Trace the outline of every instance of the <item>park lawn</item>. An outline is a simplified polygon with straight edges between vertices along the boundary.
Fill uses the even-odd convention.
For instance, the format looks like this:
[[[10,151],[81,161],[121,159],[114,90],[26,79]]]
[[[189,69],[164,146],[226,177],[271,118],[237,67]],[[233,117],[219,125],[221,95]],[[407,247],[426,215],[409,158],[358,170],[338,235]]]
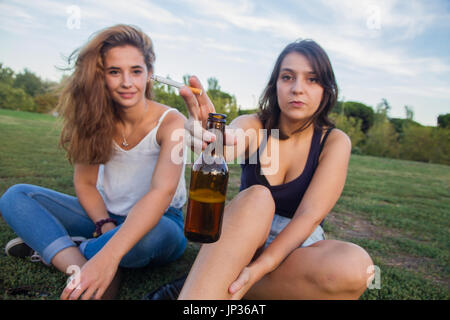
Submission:
[[[328,239],[337,239],[356,243],[368,251],[379,271],[379,282],[373,282],[370,290],[366,290],[361,299],[449,299],[449,276],[450,178],[450,166],[356,155],[352,155],[346,184],[342,196],[327,218],[324,226]],[[12,185],[19,183],[35,184],[74,195],[72,179],[73,169],[66,159],[63,151],[58,146],[60,124],[53,116],[0,109],[0,196]],[[16,235],[0,218],[0,299],[57,299],[65,285],[66,277],[55,269],[44,265],[6,256],[3,249],[6,243]],[[123,270],[119,299],[141,299],[144,294],[186,273],[192,263],[199,248],[197,244],[189,243],[185,254],[178,260],[164,267]],[[227,202],[239,192],[240,165],[231,165]],[[189,182],[190,165],[186,169],[186,178]]]

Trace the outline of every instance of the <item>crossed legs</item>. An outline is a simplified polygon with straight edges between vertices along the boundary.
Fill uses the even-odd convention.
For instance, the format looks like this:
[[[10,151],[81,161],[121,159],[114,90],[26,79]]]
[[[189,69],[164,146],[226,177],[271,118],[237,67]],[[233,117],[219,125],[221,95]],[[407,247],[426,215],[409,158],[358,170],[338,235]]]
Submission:
[[[215,243],[202,245],[178,299],[231,299],[228,290],[229,286],[238,276],[244,267],[249,264],[257,249],[263,245],[269,233],[275,209],[274,203],[269,190],[262,186],[255,185],[239,193],[225,208],[222,234],[220,239]],[[358,299],[366,289],[368,280],[372,275],[367,273],[368,267],[373,264],[367,252],[355,244],[334,240],[323,240],[305,248],[299,248],[293,251],[280,265],[277,269],[263,277],[260,281],[251,287],[244,297],[246,299]]]

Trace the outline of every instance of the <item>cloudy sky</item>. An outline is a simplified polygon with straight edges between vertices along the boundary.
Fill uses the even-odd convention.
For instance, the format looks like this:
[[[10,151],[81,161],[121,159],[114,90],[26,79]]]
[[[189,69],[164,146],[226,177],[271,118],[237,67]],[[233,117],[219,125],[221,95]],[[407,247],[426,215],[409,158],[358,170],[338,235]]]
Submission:
[[[273,1],[269,0],[159,0],[151,1],[135,0],[117,1],[103,0],[93,1],[71,0],[62,1],[50,0],[0,0],[0,62],[18,72],[26,68],[46,79],[59,80],[63,73],[55,67],[65,67],[65,58],[74,50],[84,44],[93,33],[103,28],[120,23],[133,24],[144,30],[153,39],[156,55],[155,73],[178,80],[185,74],[196,74],[207,87],[206,78],[217,77],[222,90],[235,95],[242,109],[254,108],[279,53],[287,44],[300,38],[309,38],[318,42],[327,52],[332,62],[340,90],[340,99],[362,102],[375,108],[383,97],[393,106],[389,116],[405,118],[405,104],[413,108],[415,120],[426,125],[435,125],[438,114],[450,113],[450,0],[413,1],[395,0],[320,0],[316,1],[290,0]]]

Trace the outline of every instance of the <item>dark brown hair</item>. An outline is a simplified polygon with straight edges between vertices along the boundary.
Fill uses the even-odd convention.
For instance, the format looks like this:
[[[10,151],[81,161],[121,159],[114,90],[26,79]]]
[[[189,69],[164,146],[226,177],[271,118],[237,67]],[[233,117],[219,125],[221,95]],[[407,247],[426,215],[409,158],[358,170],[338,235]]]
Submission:
[[[117,25],[102,30],[95,34],[83,48],[75,50],[69,57],[68,62],[75,60],[74,71],[63,83],[63,89],[59,99],[58,108],[64,119],[60,140],[60,145],[66,150],[68,159],[72,163],[100,164],[109,161],[113,148],[113,140],[116,122],[120,120],[120,115],[116,104],[110,95],[105,85],[104,59],[106,52],[113,47],[129,45],[136,47],[143,55],[148,71],[152,71],[155,58],[152,41],[148,36],[136,27],[125,25]],[[146,85],[145,97],[151,100],[151,80]]]
[[[325,51],[313,40],[299,40],[286,46],[280,54],[277,59],[268,83],[261,96],[259,102],[259,110],[258,115],[263,124],[264,128],[270,132],[271,129],[279,129],[279,120],[281,111],[278,103],[277,92],[277,81],[283,59],[291,52],[296,52],[304,56],[309,62],[313,70],[317,75],[318,83],[322,86],[324,90],[320,105],[314,114],[298,129],[295,132],[301,131],[307,128],[311,123],[317,128],[335,126],[327,116],[336,103],[338,95],[338,89],[331,63]],[[279,138],[283,140],[289,137],[280,130]]]

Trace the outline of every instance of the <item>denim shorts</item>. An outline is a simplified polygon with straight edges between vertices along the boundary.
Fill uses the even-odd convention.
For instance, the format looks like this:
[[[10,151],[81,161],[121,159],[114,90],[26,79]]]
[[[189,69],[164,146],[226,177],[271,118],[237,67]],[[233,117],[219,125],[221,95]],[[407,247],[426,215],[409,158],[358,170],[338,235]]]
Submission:
[[[288,224],[292,219],[276,214],[275,213],[272,223],[269,235],[265,243],[264,250]],[[319,241],[326,239],[324,231],[319,224],[309,237],[303,242],[299,248],[307,247]]]

